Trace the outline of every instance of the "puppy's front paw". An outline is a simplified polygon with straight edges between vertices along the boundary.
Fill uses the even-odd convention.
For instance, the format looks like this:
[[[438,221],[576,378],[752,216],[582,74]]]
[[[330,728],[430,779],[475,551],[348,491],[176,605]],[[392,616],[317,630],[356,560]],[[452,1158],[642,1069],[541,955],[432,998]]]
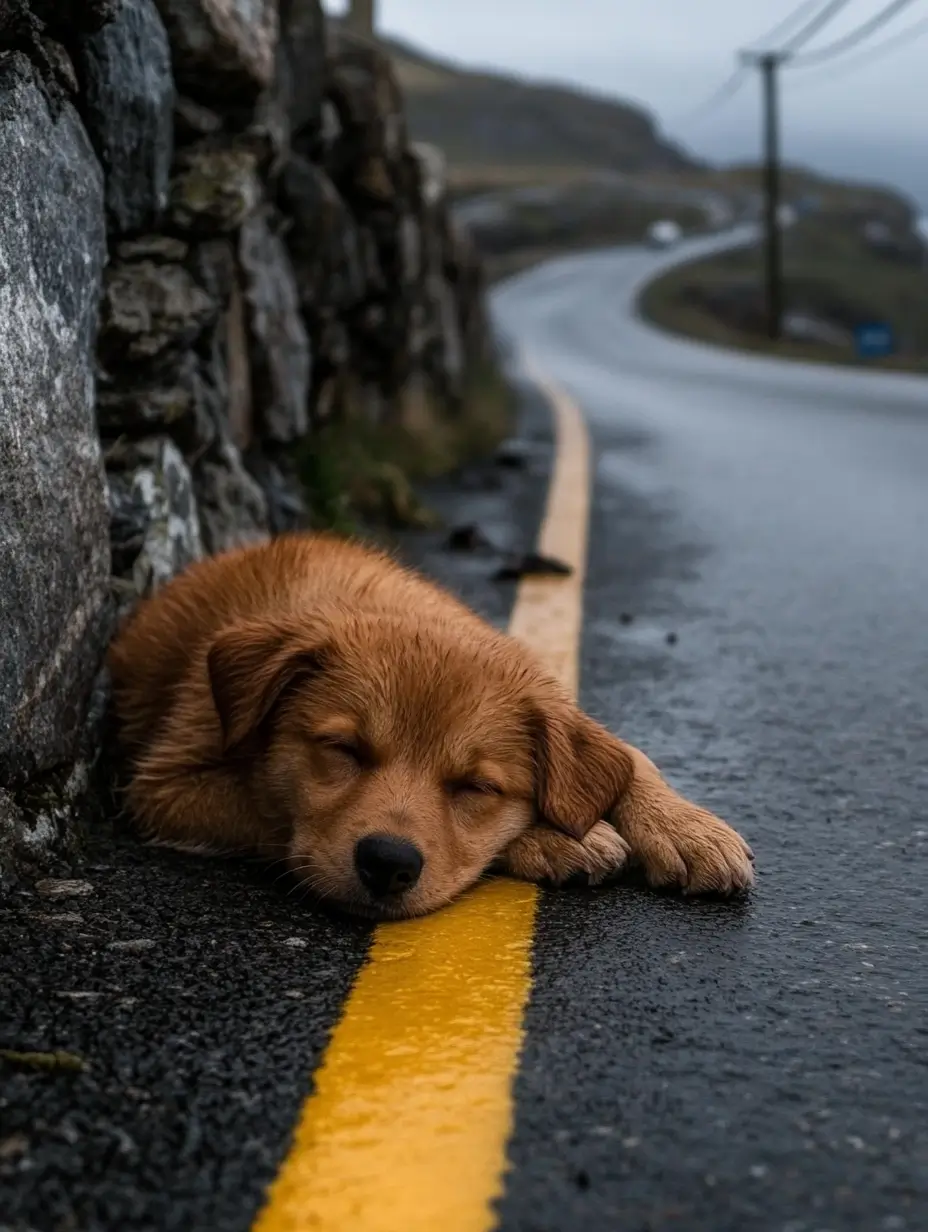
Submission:
[[[746,890],[754,884],[753,855],[750,848],[736,831],[711,813],[678,797],[661,800],[650,818],[636,819],[636,823],[622,828],[631,846],[633,862],[641,867],[650,886],[677,888],[689,895],[712,893],[731,894]]]
[[[505,850],[499,862],[500,871],[523,880],[561,885],[574,877],[585,876],[591,885],[598,884],[620,873],[629,855],[629,846],[611,825],[602,821],[595,823],[581,842],[550,827],[538,824],[531,827]]]

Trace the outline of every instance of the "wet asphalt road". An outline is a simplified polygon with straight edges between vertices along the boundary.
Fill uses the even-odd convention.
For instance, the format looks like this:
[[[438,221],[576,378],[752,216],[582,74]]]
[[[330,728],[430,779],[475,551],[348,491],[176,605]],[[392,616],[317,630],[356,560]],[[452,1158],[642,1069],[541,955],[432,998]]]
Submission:
[[[501,1210],[503,1232],[741,1232],[887,1232],[928,1227],[928,816],[928,382],[750,361],[664,339],[628,319],[634,283],[663,259],[632,252],[570,259],[523,276],[496,294],[499,324],[577,398],[591,421],[597,456],[583,662],[583,701],[592,712],[651,753],[678,785],[740,825],[758,853],[759,888],[746,904],[679,903],[625,887],[544,896],[509,1178]],[[101,826],[85,876],[94,892],[76,900],[46,901],[27,886],[0,905],[0,1048],[70,1048],[88,1062],[85,1073],[36,1074],[0,1063],[0,1227],[41,1232],[246,1232],[281,1155],[340,1005],[368,946],[368,930],[301,902],[271,871],[152,853]],[[522,429],[538,453],[528,472],[484,468],[432,493],[450,523],[476,520],[504,548],[531,544],[545,491],[547,414],[526,391]],[[502,625],[514,590],[490,580],[496,558],[443,552],[440,534],[408,538],[402,550]]]
[[[742,828],[758,855],[759,887],[746,905],[679,903],[625,890],[544,899],[527,1046],[518,1086],[514,1168],[503,1207],[505,1232],[560,1232],[574,1228],[703,1232],[867,1232],[928,1228],[928,381],[753,360],[667,339],[628,318],[635,285],[655,259],[639,252],[571,259],[530,273],[499,292],[500,325],[577,398],[592,423],[597,459],[581,692],[587,708],[650,753],[680,787]]]

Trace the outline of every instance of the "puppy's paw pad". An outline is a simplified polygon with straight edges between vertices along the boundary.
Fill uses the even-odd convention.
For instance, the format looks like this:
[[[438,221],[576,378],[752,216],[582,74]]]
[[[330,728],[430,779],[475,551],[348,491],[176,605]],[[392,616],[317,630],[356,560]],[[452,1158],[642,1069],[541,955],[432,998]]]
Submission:
[[[509,846],[502,859],[502,869],[510,874],[529,881],[561,885],[571,880],[582,878],[589,884],[598,884],[619,873],[626,863],[631,849],[610,824],[600,821],[593,826],[581,842],[552,828],[541,825],[533,826]]]
[[[583,871],[587,874],[590,884],[597,884],[619,873],[626,866],[630,853],[630,847],[614,828],[608,822],[598,821],[591,829],[579,845],[582,849],[584,865]]]
[[[707,811],[695,806],[676,806],[672,815],[633,844],[635,857],[652,886],[678,888],[686,895],[715,894],[728,895],[747,891],[754,883],[753,854],[738,832]]]

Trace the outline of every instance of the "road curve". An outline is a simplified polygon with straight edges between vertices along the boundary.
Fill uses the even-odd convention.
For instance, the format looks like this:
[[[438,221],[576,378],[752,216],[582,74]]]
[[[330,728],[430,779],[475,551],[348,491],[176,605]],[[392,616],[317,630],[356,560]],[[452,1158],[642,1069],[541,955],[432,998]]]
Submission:
[[[584,634],[582,697],[589,709],[653,755],[675,782],[741,827],[758,853],[758,888],[746,905],[682,904],[621,890],[544,899],[536,944],[536,977],[517,1092],[513,1166],[502,1207],[504,1232],[581,1228],[697,1232],[884,1232],[928,1227],[928,399],[926,379],[752,358],[665,336],[634,317],[635,298],[649,278],[675,261],[732,241],[730,235],[660,256],[637,249],[561,259],[501,285],[493,302],[499,330],[579,401],[592,426],[597,458]]]

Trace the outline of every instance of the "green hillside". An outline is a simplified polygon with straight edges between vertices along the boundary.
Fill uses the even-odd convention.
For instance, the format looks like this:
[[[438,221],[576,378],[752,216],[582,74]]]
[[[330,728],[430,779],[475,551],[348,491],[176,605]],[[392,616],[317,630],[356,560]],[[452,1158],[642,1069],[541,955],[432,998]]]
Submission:
[[[519,180],[600,169],[631,173],[694,169],[700,164],[661,134],[653,116],[628,103],[561,86],[468,69],[433,59],[401,42],[386,40],[405,94],[411,131],[416,139],[435,143],[445,150],[457,178],[486,178]]]

